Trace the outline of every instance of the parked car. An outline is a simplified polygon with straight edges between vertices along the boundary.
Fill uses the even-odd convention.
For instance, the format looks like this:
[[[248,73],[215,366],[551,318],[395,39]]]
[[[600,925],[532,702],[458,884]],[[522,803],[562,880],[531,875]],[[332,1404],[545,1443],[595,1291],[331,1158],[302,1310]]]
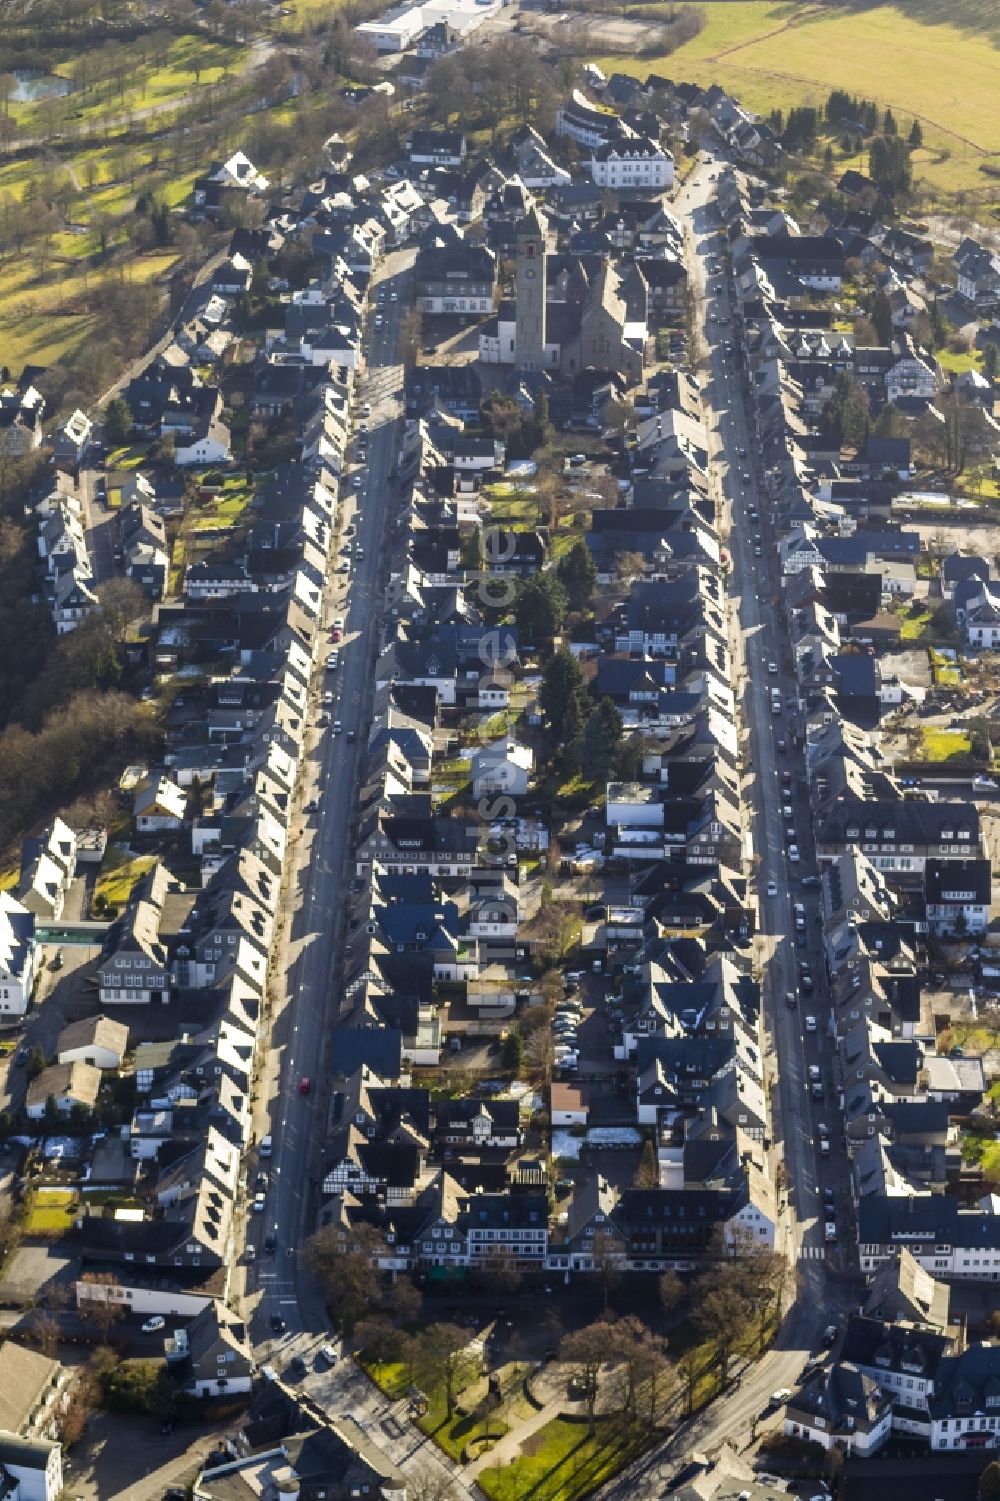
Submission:
[[[162,1331],[166,1325],[166,1321],[164,1317],[160,1315],[154,1315],[144,1322],[141,1326],[141,1333],[145,1335],[150,1335]]]

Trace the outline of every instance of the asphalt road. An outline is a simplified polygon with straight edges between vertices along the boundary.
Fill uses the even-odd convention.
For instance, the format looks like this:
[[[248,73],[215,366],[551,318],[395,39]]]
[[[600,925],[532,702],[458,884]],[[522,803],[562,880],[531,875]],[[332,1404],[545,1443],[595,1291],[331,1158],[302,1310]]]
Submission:
[[[689,270],[698,293],[706,350],[703,392],[709,429],[712,482],[724,528],[729,517],[734,685],[741,704],[745,737],[745,796],[750,815],[761,915],[758,951],[763,981],[774,1133],[773,1161],[783,1163],[786,1201],[776,1243],[794,1269],[796,1294],[772,1350],[742,1374],[739,1385],[599,1492],[616,1501],[653,1501],[693,1450],[711,1452],[726,1440],[746,1450],[774,1391],[794,1385],[808,1359],[821,1351],[823,1328],[857,1306],[858,1284],[848,1263],[849,1173],[834,1084],[830,1007],[820,940],[817,892],[801,886],[801,877],[816,871],[802,752],[793,746],[795,684],[781,604],[781,583],[739,350],[740,334],[722,262],[723,244],[713,203],[715,165],[700,166],[680,191],[673,207],[689,232]],[[822,1190],[828,1187],[837,1195],[838,1244],[825,1244]],[[794,902],[805,906],[805,948],[795,947]],[[816,989],[811,995],[800,994],[799,963],[809,961]],[[819,1157],[817,1124],[831,1127],[831,1156]],[[823,1100],[811,1098],[808,1066],[821,1069]],[[788,859],[788,824],[795,828],[800,862]],[[783,699],[781,715],[771,713],[771,690],[777,686]],[[781,771],[791,774],[791,796],[783,790]],[[784,1002],[788,991],[798,994],[794,1010]],[[806,1031],[806,1016],[816,1017],[817,1031]],[[776,1412],[760,1428],[773,1427],[781,1418]],[[782,812],[790,800],[792,819]]]
[[[371,402],[367,459],[358,463],[356,440],[342,486],[340,548],[347,546],[345,531],[353,522],[351,573],[339,571],[345,551],[332,554],[324,614],[328,626],[341,616],[345,622],[338,670],[325,672],[323,664],[333,642],[326,632],[319,648],[319,679],[313,699],[299,809],[293,820],[291,870],[287,891],[291,910],[275,968],[285,977],[284,994],[276,1004],[271,1041],[271,1067],[264,1080],[268,1114],[260,1127],[273,1137],[273,1157],[259,1165],[270,1174],[264,1212],[252,1215],[247,1238],[256,1248],[257,1260],[247,1271],[248,1300],[260,1294],[251,1324],[255,1344],[273,1355],[271,1317],[285,1319],[288,1339],[303,1331],[320,1332],[327,1328],[322,1302],[303,1263],[302,1246],[314,1227],[319,1194],[320,1150],[326,1101],[326,1043],[341,1003],[338,957],[349,884],[353,810],[361,755],[367,736],[374,662],[379,644],[389,519],[395,499],[389,477],[395,458],[401,412],[402,367],[396,361],[400,312],[408,303],[413,251],[393,253],[383,264],[372,291],[373,304],[382,284],[397,293],[397,302],[385,291],[381,328],[369,319],[370,356],[358,391],[356,421],[365,402]],[[273,1234],[278,1245],[273,1257],[264,1252],[265,1235]],[[333,692],[335,704],[323,707],[321,693]],[[307,814],[303,809],[315,800],[319,809]]]

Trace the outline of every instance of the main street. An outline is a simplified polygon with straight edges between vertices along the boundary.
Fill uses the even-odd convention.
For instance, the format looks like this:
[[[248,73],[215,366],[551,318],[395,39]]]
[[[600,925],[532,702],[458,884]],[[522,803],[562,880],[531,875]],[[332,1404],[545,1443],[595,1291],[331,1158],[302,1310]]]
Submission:
[[[281,935],[274,963],[277,991],[267,1060],[260,1083],[255,1135],[272,1134],[273,1156],[258,1165],[270,1174],[264,1212],[250,1216],[247,1241],[256,1248],[256,1261],[245,1269],[255,1346],[282,1364],[280,1347],[272,1341],[271,1318],[283,1319],[288,1335],[327,1328],[323,1304],[303,1263],[303,1245],[314,1225],[318,1203],[328,1038],[341,1002],[338,959],[350,880],[348,864],[359,763],[367,736],[374,662],[378,651],[392,492],[390,477],[399,436],[403,371],[396,359],[400,314],[409,299],[413,251],[387,256],[371,289],[367,367],[357,393],[356,418],[369,402],[367,458],[359,463],[357,434],[342,484],[339,538],[341,550],[350,547],[351,572],[340,571],[347,550],[332,551],[324,611],[325,627],[319,649],[320,687],[311,699],[309,732],[298,807],[291,826],[289,867],[281,915]],[[322,670],[332,643],[328,628],[341,616],[345,621],[337,671]],[[322,706],[322,693],[333,692],[333,706]],[[376,299],[385,290],[376,328]],[[273,1236],[275,1251],[268,1255],[265,1242]]]
[[[599,1495],[617,1501],[653,1501],[692,1451],[711,1451],[727,1441],[742,1449],[750,1444],[773,1392],[795,1384],[806,1361],[822,1351],[823,1328],[857,1306],[859,1285],[849,1270],[845,1253],[849,1176],[831,1064],[830,1008],[818,919],[818,893],[800,881],[816,871],[801,747],[793,744],[795,685],[782,608],[780,572],[743,371],[738,313],[731,300],[714,197],[714,180],[720,161],[700,164],[676,196],[674,210],[688,232],[688,267],[706,347],[701,377],[709,444],[711,482],[731,560],[730,584],[733,679],[744,727],[744,800],[749,809],[760,920],[757,951],[762,981],[774,1134],[773,1164],[782,1164],[783,1204],[776,1248],[788,1257],[796,1294],[772,1349],[743,1373],[738,1386],[604,1488]],[[825,1245],[823,1189],[834,1190],[841,1246]],[[799,963],[809,962],[816,987],[814,994],[800,994]],[[804,946],[796,947],[793,902],[805,907]],[[823,1100],[811,1098],[808,1066],[821,1068]],[[821,1123],[830,1129],[831,1156],[819,1157],[817,1128]],[[801,860],[789,860],[788,823],[792,823]],[[782,698],[781,714],[772,713],[771,692],[776,687]],[[806,1016],[816,1017],[816,1032],[806,1031]],[[784,791],[780,773],[790,773],[790,787]],[[785,1004],[788,992],[796,993],[795,1007]]]

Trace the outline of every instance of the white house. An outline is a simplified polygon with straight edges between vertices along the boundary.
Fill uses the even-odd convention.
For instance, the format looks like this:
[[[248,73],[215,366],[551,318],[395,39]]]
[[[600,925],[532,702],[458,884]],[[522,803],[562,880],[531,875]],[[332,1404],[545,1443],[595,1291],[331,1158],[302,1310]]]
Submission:
[[[133,799],[133,813],[137,832],[146,833],[175,832],[184,827],[187,804],[187,795],[178,785],[165,776],[159,776],[138,789]]]
[[[593,104],[580,90],[574,89],[569,100],[560,106],[556,115],[556,135],[574,140],[577,144],[594,150],[613,138],[635,134],[612,109]]]
[[[44,1117],[47,1101],[52,1098],[59,1113],[66,1116],[77,1104],[91,1111],[97,1100],[102,1078],[100,1069],[88,1063],[75,1062],[67,1064],[59,1063],[43,1069],[28,1087],[25,1110],[29,1119],[38,1120]]]
[[[671,153],[646,136],[633,139],[613,140],[600,145],[593,150],[587,166],[595,186],[611,190],[637,190],[645,192],[661,192],[672,187],[674,180],[674,159]]]
[[[22,850],[21,877],[18,890],[19,900],[27,910],[43,920],[56,921],[61,916],[66,897],[76,873],[78,835],[61,819],[56,816],[50,829],[38,837],[26,840]]]
[[[894,403],[901,398],[933,399],[940,386],[940,379],[932,363],[918,352],[910,336],[904,332],[892,341],[892,349],[897,358],[886,372],[885,379],[887,400]]]
[[[128,1044],[128,1026],[102,1015],[97,1015],[70,1023],[61,1031],[57,1040],[57,1056],[59,1064],[86,1063],[101,1070],[120,1069]]]
[[[472,781],[473,795],[478,798],[488,794],[505,792],[515,797],[527,795],[533,768],[533,751],[528,747],[504,738],[482,747],[472,756]]]
[[[926,919],[929,932],[939,937],[955,935],[971,936],[985,933],[990,921],[992,888],[991,862],[987,859],[928,859],[924,868],[924,888]]]
[[[1000,645],[1000,585],[988,579],[974,588],[974,592],[963,591],[963,602],[960,606],[956,596],[956,619],[969,645],[993,651]]]
[[[608,783],[607,790],[606,819],[609,826],[628,827],[664,827],[664,805],[657,795],[656,788],[645,784],[632,783]]]
[[[24,1439],[6,1430],[0,1430],[0,1491],[7,1501],[56,1501],[63,1488],[61,1446],[58,1442],[36,1439]]]
[[[223,422],[214,419],[206,427],[191,435],[190,439],[178,440],[175,447],[175,463],[180,466],[203,466],[227,462],[230,456],[230,431]]]
[[[254,1365],[251,1352],[244,1338],[232,1327],[219,1320],[216,1303],[212,1303],[196,1315],[187,1328],[177,1328],[165,1341],[165,1355],[168,1367],[176,1370],[182,1389],[190,1396],[207,1399],[246,1394],[252,1390]]]
[[[586,1095],[584,1087],[574,1084],[554,1082],[551,1086],[550,1109],[550,1118],[552,1127],[560,1127],[587,1126],[589,1113]]]
[[[35,974],[35,916],[7,892],[0,891],[0,1022],[25,1014],[30,1000]]]

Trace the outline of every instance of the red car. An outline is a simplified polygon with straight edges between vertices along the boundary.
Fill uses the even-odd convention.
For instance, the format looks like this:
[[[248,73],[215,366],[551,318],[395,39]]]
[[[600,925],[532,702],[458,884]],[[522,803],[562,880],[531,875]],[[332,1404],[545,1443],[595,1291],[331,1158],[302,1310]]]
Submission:
[[[342,631],[338,628],[333,628],[331,631],[331,640],[335,643],[340,642],[342,638]]]
[[[304,1077],[300,1080],[299,1089],[300,1094],[307,1095],[310,1093],[311,1086],[311,1082],[308,1077]]]

